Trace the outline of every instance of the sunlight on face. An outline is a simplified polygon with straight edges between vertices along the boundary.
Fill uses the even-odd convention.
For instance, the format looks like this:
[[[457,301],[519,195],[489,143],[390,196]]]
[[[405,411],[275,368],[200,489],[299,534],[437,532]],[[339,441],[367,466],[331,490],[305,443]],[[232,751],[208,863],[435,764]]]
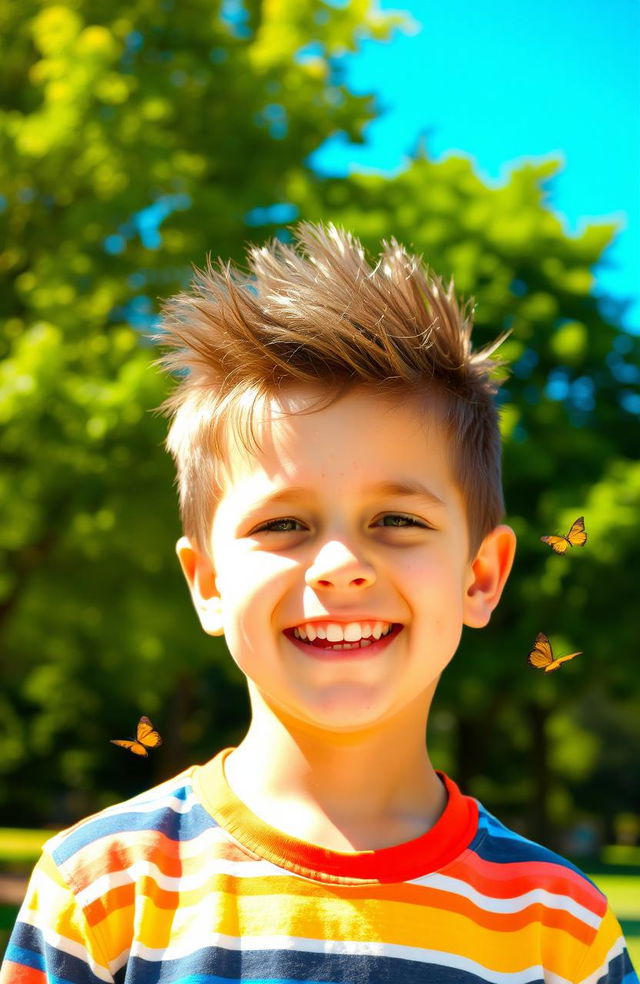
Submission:
[[[309,726],[342,730],[363,729],[392,716],[424,694],[426,699],[458,646],[465,614],[465,594],[470,579],[469,544],[463,499],[452,478],[448,450],[440,426],[420,418],[415,402],[394,403],[368,391],[353,390],[329,407],[309,414],[282,415],[308,405],[310,392],[296,388],[262,416],[260,453],[251,455],[237,447],[230,450],[226,484],[213,521],[210,548],[223,609],[225,635],[232,656],[250,682],[253,698],[259,696],[278,712]],[[295,637],[309,623],[321,633],[332,622],[358,635],[358,626],[394,626],[388,638],[347,645]]]

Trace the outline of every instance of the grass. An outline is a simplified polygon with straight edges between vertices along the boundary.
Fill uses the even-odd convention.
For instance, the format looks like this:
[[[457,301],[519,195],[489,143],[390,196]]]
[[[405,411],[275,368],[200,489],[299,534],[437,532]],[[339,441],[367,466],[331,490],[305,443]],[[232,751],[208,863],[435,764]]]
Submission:
[[[29,873],[39,856],[42,845],[47,840],[55,833],[51,830],[11,828],[0,828],[0,873],[27,877]],[[0,903],[0,961],[2,958],[19,908],[10,904]]]
[[[620,848],[610,847],[604,849],[600,858],[591,862],[577,861],[578,865],[607,896],[613,909],[621,923],[627,942],[631,959],[636,969],[640,969],[640,848]],[[54,831],[7,828],[0,828],[0,872],[27,874],[39,856],[42,844],[53,835]],[[0,905],[0,959],[4,951],[17,911],[16,906]]]
[[[53,835],[55,831],[47,830],[42,830],[11,828],[0,828],[0,871],[6,871],[18,867],[26,867],[31,868],[39,856],[43,843]]]
[[[630,957],[636,971],[640,971],[640,870],[633,873],[627,872],[620,874],[612,870],[608,865],[607,870],[603,872],[583,869],[600,889],[607,895],[611,906],[621,924],[627,944]]]

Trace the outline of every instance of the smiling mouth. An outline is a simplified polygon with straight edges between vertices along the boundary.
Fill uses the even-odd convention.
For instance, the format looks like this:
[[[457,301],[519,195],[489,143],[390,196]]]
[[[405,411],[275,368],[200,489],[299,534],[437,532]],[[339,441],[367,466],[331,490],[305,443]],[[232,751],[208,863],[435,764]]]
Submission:
[[[366,649],[387,640],[390,636],[395,635],[402,629],[402,625],[395,623],[387,623],[383,630],[354,641],[343,639],[334,641],[318,636],[314,639],[302,636],[298,629],[287,629],[284,633],[287,637],[301,646],[329,652],[337,652]]]

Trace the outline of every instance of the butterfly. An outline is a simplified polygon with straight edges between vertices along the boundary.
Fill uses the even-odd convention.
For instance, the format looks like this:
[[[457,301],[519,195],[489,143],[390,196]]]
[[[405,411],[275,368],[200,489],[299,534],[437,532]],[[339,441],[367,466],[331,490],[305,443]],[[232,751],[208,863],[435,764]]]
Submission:
[[[134,755],[148,757],[148,748],[154,748],[162,745],[162,739],[159,733],[153,726],[149,718],[145,716],[141,716],[137,724],[136,739],[112,739],[111,742],[117,745],[129,749]]]
[[[535,642],[534,647],[528,657],[528,663],[535,668],[541,668],[546,673],[559,669],[562,663],[566,662],[583,653],[575,652],[556,658],[553,656],[553,652],[551,644],[547,636],[543,633],[538,633]]]
[[[544,536],[540,537],[541,541],[549,544],[555,553],[564,554],[567,550],[569,546],[584,546],[587,540],[587,533],[585,532],[584,517],[580,517],[575,520],[566,536],[554,535]]]

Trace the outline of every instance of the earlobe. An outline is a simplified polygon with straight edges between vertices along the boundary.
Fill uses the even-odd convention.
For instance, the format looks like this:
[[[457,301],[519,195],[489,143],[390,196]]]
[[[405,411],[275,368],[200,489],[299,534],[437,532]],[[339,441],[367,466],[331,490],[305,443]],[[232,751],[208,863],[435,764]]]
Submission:
[[[469,579],[465,591],[463,620],[465,625],[476,628],[485,627],[488,623],[492,613],[499,601],[512,566],[515,553],[516,540],[514,531],[508,526],[501,524],[493,529],[484,539],[470,567]]]
[[[208,634],[215,636],[224,635],[224,630],[222,600],[218,592],[214,570],[208,557],[195,546],[188,537],[183,536],[177,541],[176,552],[191,594],[192,600],[204,631]]]

